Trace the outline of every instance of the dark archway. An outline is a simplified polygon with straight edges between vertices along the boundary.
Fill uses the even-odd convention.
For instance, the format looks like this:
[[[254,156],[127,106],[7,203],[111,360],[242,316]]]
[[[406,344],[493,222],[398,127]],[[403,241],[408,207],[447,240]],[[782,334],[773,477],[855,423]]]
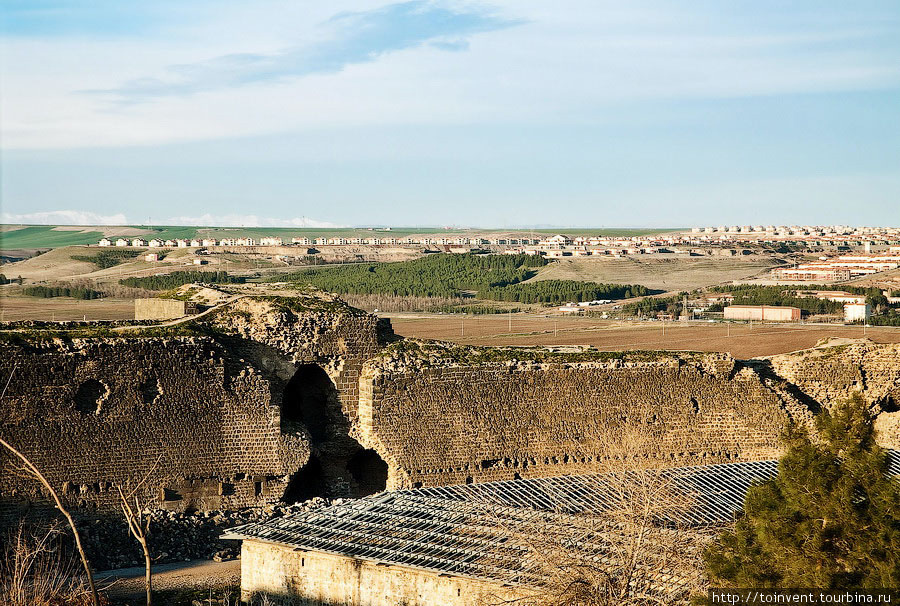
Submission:
[[[357,496],[365,496],[386,490],[388,475],[388,465],[373,449],[360,450],[351,457],[347,464],[347,468],[357,486]]]
[[[291,476],[282,499],[285,503],[296,503],[323,496],[329,493],[327,484],[322,466],[318,458],[313,454],[306,465]]]
[[[337,394],[336,387],[324,369],[315,364],[305,364],[299,366],[283,392],[281,416],[282,430],[286,432],[296,432],[302,427],[306,427],[314,443],[327,440],[330,422],[329,405],[330,401],[337,402]]]

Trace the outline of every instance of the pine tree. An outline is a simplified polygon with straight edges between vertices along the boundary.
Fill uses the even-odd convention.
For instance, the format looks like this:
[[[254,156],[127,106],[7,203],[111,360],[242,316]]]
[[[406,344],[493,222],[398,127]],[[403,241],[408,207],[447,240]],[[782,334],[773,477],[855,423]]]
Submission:
[[[887,453],[876,444],[872,416],[859,393],[829,411],[823,411],[816,419],[817,435],[813,436],[803,427],[793,424],[785,431],[786,452],[780,461],[777,478],[750,488],[745,500],[744,512],[733,531],[725,531],[704,555],[712,586],[729,588],[795,588],[802,587],[828,589],[900,587],[900,483],[888,475]]]

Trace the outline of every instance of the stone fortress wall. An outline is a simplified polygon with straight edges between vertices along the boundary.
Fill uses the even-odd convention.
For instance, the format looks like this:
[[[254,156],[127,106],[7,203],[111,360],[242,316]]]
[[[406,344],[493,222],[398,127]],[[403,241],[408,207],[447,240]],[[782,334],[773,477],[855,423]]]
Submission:
[[[0,346],[0,378],[14,377],[0,406],[0,435],[27,455],[60,491],[67,502],[90,508],[118,508],[117,486],[135,486],[147,477],[142,489],[146,503],[176,511],[231,509],[280,500],[316,456],[329,447],[329,438],[311,434],[305,423],[312,410],[337,437],[344,459],[330,452],[331,478],[346,495],[360,491],[346,468],[347,459],[362,448],[347,439],[349,421],[342,412],[357,396],[359,368],[391,333],[378,319],[328,300],[291,301],[269,298],[239,299],[209,319],[203,330],[172,330],[173,334],[198,332],[209,336],[110,336],[63,339],[42,337],[39,330],[30,335],[8,336]],[[6,451],[0,452],[0,500],[18,504],[41,499],[38,483],[21,475],[13,458]],[[327,492],[321,485],[313,490]]]
[[[271,386],[252,365],[231,359],[221,345],[208,338],[181,337],[158,339],[75,340],[69,343],[47,342],[26,346],[3,344],[0,348],[4,378],[16,366],[12,381],[0,410],[0,428],[5,439],[25,453],[70,502],[111,507],[119,500],[115,485],[135,486],[149,472],[154,494],[149,495],[163,507],[208,509],[232,507],[264,498],[270,491],[269,483],[308,461],[309,443],[280,435]],[[29,499],[37,498],[38,483],[14,473],[12,460],[6,455],[0,479],[0,495]]]
[[[661,354],[636,352],[617,358],[596,352],[546,353],[529,361],[513,350],[496,350],[495,355],[506,359],[465,360],[471,349],[451,346],[404,344],[406,350],[377,358],[367,363],[360,402],[359,440],[385,454],[391,470],[390,487],[427,486],[590,472],[604,468],[612,457],[634,458],[662,466],[767,458],[778,455],[778,435],[790,415],[806,421],[809,415],[793,398],[785,398],[768,387],[764,378],[723,354]],[[410,439],[411,434],[422,435],[421,440]]]
[[[569,351],[479,348],[398,340],[386,322],[322,295],[308,298],[244,297],[203,318],[165,336],[94,336],[67,339],[7,336],[0,345],[0,376],[5,380],[15,365],[14,380],[0,406],[0,434],[31,457],[71,503],[104,509],[115,507],[116,485],[132,485],[149,473],[144,489],[148,504],[176,510],[215,510],[324,496],[358,496],[389,487],[449,484],[602,470],[611,457],[637,458],[660,466],[774,457],[779,451],[778,436],[787,419],[808,423],[814,411],[860,389],[878,412],[884,444],[897,447],[900,418],[895,403],[900,392],[900,346],[861,343],[742,362],[723,354]],[[0,501],[28,502],[41,496],[35,482],[18,475],[10,455],[0,454]]]

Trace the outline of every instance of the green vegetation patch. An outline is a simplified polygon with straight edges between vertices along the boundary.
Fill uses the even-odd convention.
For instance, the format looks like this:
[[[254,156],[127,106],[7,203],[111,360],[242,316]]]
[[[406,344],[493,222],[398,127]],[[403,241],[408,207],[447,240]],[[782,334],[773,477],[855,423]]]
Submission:
[[[71,286],[26,286],[22,291],[24,295],[42,298],[69,297],[84,300],[98,299],[103,297],[104,293],[90,288]]]
[[[427,365],[430,359],[436,358],[443,362],[448,362],[463,365],[477,365],[502,362],[568,363],[591,362],[605,362],[615,360],[634,362],[645,362],[667,359],[703,356],[698,352],[678,352],[641,350],[629,351],[603,351],[593,350],[571,351],[556,351],[540,348],[488,347],[477,347],[436,342],[402,340],[387,346],[378,357],[406,357],[417,358]]]
[[[120,285],[136,288],[142,288],[150,290],[170,290],[186,284],[195,283],[232,284],[243,284],[247,279],[243,277],[230,275],[225,271],[180,271],[167,274],[144,277],[132,277],[119,280]]]
[[[113,267],[136,257],[144,251],[118,248],[98,251],[93,255],[72,255],[71,259],[91,263],[100,269],[105,269]]]
[[[362,264],[310,269],[274,277],[272,281],[293,281],[299,284],[308,284],[326,291],[344,294],[376,294],[411,297],[476,297],[482,299],[528,303],[552,303],[645,295],[650,292],[644,287],[635,285],[613,285],[576,281],[552,280],[523,284],[548,262],[543,257],[524,255],[480,255],[472,254],[448,255],[440,254],[398,263]]]
[[[77,245],[95,244],[103,237],[103,233],[99,231],[55,230],[53,226],[28,226],[20,229],[0,232],[0,249],[8,250],[14,249],[54,248]]]
[[[210,324],[198,322],[187,322],[169,326],[143,326],[137,325],[127,330],[114,330],[113,325],[87,325],[81,324],[70,327],[61,327],[48,323],[46,328],[39,324],[33,326],[0,331],[0,342],[25,346],[36,343],[57,340],[69,341],[73,339],[106,338],[160,338],[183,337],[219,337],[223,334]]]
[[[518,313],[523,310],[518,307],[513,307],[509,308],[495,307],[488,305],[443,305],[430,310],[429,311],[441,313],[456,314],[489,315],[499,314]]]

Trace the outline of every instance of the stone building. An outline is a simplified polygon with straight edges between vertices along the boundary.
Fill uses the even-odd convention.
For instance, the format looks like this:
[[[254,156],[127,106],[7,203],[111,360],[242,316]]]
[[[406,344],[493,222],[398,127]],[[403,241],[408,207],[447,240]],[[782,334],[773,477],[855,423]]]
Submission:
[[[619,474],[593,474],[567,477],[500,481],[485,484],[393,491],[233,529],[226,537],[242,540],[242,599],[249,600],[265,597],[299,605],[394,606],[480,606],[524,598],[542,591],[551,575],[562,574],[554,565],[553,544],[564,546],[571,561],[612,570],[625,551],[617,551],[607,536],[616,532],[608,514],[622,508]],[[675,548],[687,533],[702,547],[717,528],[732,521],[743,504],[747,488],[755,482],[775,477],[778,461],[763,461],[686,467],[661,471],[658,480],[670,490],[689,497],[688,506],[662,511],[645,530],[655,542]],[[639,569],[632,579],[669,601],[685,601],[702,580],[699,558],[674,561],[661,545],[659,555],[648,549],[640,553]],[[890,451],[891,473],[900,475],[900,451]],[[557,543],[547,544],[545,536],[553,536]]]

